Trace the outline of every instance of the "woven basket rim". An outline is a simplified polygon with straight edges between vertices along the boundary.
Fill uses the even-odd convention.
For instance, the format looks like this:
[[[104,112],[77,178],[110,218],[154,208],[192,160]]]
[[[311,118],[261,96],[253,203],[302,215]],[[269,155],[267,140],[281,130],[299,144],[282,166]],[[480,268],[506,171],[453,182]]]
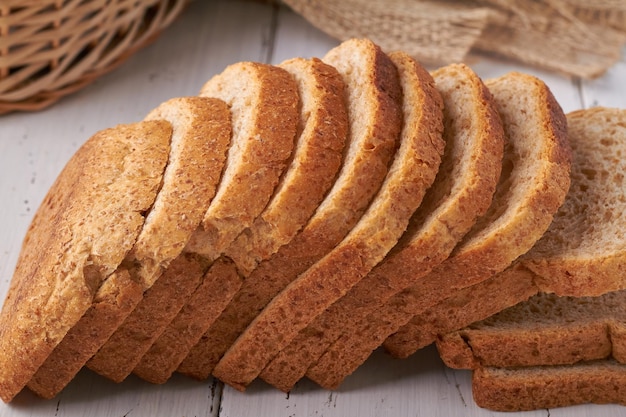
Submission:
[[[60,99],[85,87],[101,76],[113,70],[139,50],[154,41],[172,22],[188,4],[188,0],[119,0],[112,2],[105,0],[75,0],[21,1],[6,1],[0,8],[0,114],[16,111],[34,111],[46,108]]]

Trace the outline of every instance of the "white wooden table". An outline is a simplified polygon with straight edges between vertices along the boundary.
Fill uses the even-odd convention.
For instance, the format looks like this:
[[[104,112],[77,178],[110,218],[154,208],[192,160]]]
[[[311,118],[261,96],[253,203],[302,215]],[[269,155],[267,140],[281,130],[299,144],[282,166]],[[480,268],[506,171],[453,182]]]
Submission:
[[[177,96],[194,95],[206,80],[232,63],[247,60],[275,63],[296,56],[321,56],[337,43],[288,10],[263,4],[224,0],[194,2],[181,18],[155,43],[135,56],[119,69],[47,110],[30,114],[13,114],[0,117],[0,290],[0,298],[4,299],[25,231],[44,194],[68,159],[87,138],[100,129],[139,120],[162,101]],[[78,416],[127,417],[144,416],[182,417],[205,416],[236,417],[327,416],[432,416],[488,416],[498,414],[477,408],[472,400],[469,372],[447,370],[430,347],[405,360],[394,360],[378,351],[335,392],[323,390],[304,380],[287,396],[260,382],[256,382],[243,394],[214,381],[200,383],[177,375],[164,386],[151,385],[133,377],[118,386],[85,370],[55,399],[45,402],[24,390],[10,405],[0,404],[0,417],[35,416],[73,417]],[[509,63],[484,60],[471,65],[484,79],[513,70],[526,71],[546,80],[566,112],[598,104],[626,108],[626,61],[620,62],[603,77],[593,81],[581,81]],[[520,413],[525,416],[626,416],[626,406],[584,406]]]

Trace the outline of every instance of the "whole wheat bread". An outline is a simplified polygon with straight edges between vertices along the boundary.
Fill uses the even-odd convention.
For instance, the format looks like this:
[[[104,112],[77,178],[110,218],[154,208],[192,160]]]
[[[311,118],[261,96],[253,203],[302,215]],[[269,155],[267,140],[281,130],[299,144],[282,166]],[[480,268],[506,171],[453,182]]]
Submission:
[[[246,228],[266,205],[291,155],[298,121],[298,96],[294,79],[286,71],[270,65],[251,63],[241,63],[230,66],[203,85],[199,100],[208,97],[225,101],[232,114],[232,140],[227,148],[227,154],[224,166],[198,170],[191,180],[202,181],[208,172],[214,175],[219,183],[210,204],[195,204],[194,209],[205,215],[199,228],[196,222],[193,234],[184,243],[186,252],[200,255],[201,269],[180,270],[178,274],[170,272],[147,293],[141,303],[88,363],[89,368],[115,381],[120,381],[130,374],[143,355],[169,323],[173,320],[198,284],[208,266],[242,230]],[[212,114],[206,110],[203,123],[196,127],[194,134],[202,140],[206,136],[197,132],[206,125],[206,118]],[[188,157],[183,167],[202,166]],[[177,198],[193,204],[193,200],[183,194]],[[253,196],[243,190],[255,190]]]
[[[411,130],[405,131],[406,135],[400,136],[400,144],[383,184],[363,216],[346,237],[329,253],[299,276],[271,301],[230,348],[216,366],[213,373],[221,380],[238,388],[243,388],[259,374],[274,356],[317,316],[325,310],[370,272],[372,268],[382,260],[404,232],[412,215],[420,204],[425,193],[434,179],[441,150],[432,147],[432,141],[442,142],[441,110],[436,104],[426,108],[430,113],[422,119],[430,125],[418,136]],[[331,54],[326,60],[345,59]],[[432,97],[437,94],[435,90],[430,90]],[[401,59],[412,60],[406,54]],[[423,163],[433,159],[435,163]],[[427,154],[422,158],[421,152]],[[415,122],[409,119],[411,125]]]
[[[447,263],[451,268],[452,274],[447,275],[438,283],[446,289],[440,292],[427,303],[418,310],[418,314],[451,296],[457,291],[490,278],[506,269],[516,259],[527,252],[546,231],[559,207],[563,204],[570,182],[571,150],[567,139],[565,115],[547,87],[541,80],[526,74],[510,73],[486,83],[495,98],[509,141],[505,149],[504,174],[490,210],[466,238]],[[411,338],[412,319],[384,343],[385,348],[395,356],[404,357],[422,347]],[[421,293],[437,291],[433,286],[428,289],[420,288]],[[423,321],[416,317],[417,322]]]
[[[478,363],[469,352],[461,334],[463,328],[525,300],[531,295],[542,291],[549,292],[569,287],[576,290],[575,296],[595,296],[600,291],[604,293],[617,286],[624,288],[623,274],[619,273],[619,264],[623,262],[626,245],[621,228],[622,205],[620,177],[623,163],[619,157],[626,142],[626,110],[595,108],[568,114],[569,138],[573,152],[572,173],[572,184],[565,201],[545,235],[519,262],[524,268],[541,262],[541,256],[556,266],[555,259],[561,259],[560,269],[566,273],[540,276],[541,269],[528,273],[518,299],[511,297],[500,299],[492,296],[486,309],[477,305],[473,294],[479,299],[497,287],[499,292],[507,292],[512,284],[503,280],[501,286],[497,283],[498,277],[462,291],[427,314],[431,317],[443,317],[450,314],[451,308],[465,311],[464,318],[433,332],[442,336],[438,342],[441,357],[451,366],[462,367],[473,367]],[[517,355],[515,346],[501,345],[499,355]],[[593,271],[593,281],[588,278],[589,271]],[[605,239],[609,234],[612,238],[610,242]],[[579,284],[587,281],[585,287]],[[532,260],[527,266],[526,259]]]
[[[402,52],[394,52],[389,55],[398,70],[403,93],[403,103],[404,121],[401,140],[401,144],[395,164],[406,163],[404,169],[413,170],[411,174],[406,174],[405,181],[412,181],[415,194],[420,196],[430,187],[438,171],[445,144],[442,136],[443,126],[443,102],[430,74],[413,59]],[[374,291],[375,285],[370,278],[376,274],[369,274],[340,300],[318,317],[297,335],[295,339],[277,355],[260,374],[261,378],[284,391],[289,391],[294,384],[303,377],[311,361],[322,353],[328,339],[332,340],[333,335],[349,326],[349,316],[362,314],[363,305],[371,305],[380,293]]]
[[[458,290],[484,280],[505,269],[519,256],[528,251],[547,229],[554,214],[562,203],[569,185],[570,151],[567,140],[565,117],[560,107],[545,84],[535,77],[517,73],[510,73],[487,83],[500,114],[507,139],[505,146],[502,173],[491,207],[455,249],[449,258],[412,286],[397,294],[370,319],[365,339],[379,340],[392,334],[410,321],[411,317],[452,295]],[[307,374],[317,382],[332,387],[357,368],[369,353],[354,354],[355,344],[362,353],[365,345],[356,341],[356,331],[343,336]],[[385,348],[392,351],[395,347],[392,338],[391,343],[385,342]],[[337,360],[337,351],[350,352]],[[407,344],[414,346],[413,341],[403,339],[403,347]],[[527,140],[530,135],[535,140]],[[343,360],[349,365],[341,365]]]
[[[454,64],[435,71],[433,77],[444,103],[444,137],[446,145],[441,165],[434,183],[423,203],[415,213],[407,231],[398,244],[381,264],[376,267],[365,280],[373,285],[372,290],[379,291],[383,295],[377,303],[362,303],[358,310],[361,314],[350,317],[352,331],[360,332],[367,327],[368,316],[378,310],[394,295],[423,277],[434,267],[446,259],[457,244],[489,206],[501,171],[504,133],[489,92],[477,75],[466,65]],[[382,341],[364,340],[370,347],[363,349],[365,359]],[[329,342],[334,343],[344,335],[343,331]],[[324,353],[333,347],[331,343],[318,359],[325,357]],[[313,361],[307,372],[313,369],[317,361]],[[362,291],[368,291],[366,284]]]
[[[229,302],[244,277],[248,276],[260,261],[269,257],[281,246],[289,241],[307,222],[332,184],[339,169],[347,134],[348,123],[344,99],[344,87],[342,79],[335,69],[317,59],[308,60],[297,58],[278,65],[289,72],[297,82],[300,101],[300,122],[293,156],[268,205],[251,226],[245,229],[225,251],[225,255],[213,264],[202,281],[202,285],[195,290],[182,309],[136,365],[134,373],[151,382],[165,382]]]
[[[626,341],[622,340],[626,330],[626,290],[606,293],[597,297],[560,297],[554,294],[540,293],[525,301],[504,310],[486,319],[472,324],[460,330],[443,335],[438,343],[442,357],[447,365],[456,368],[472,369],[483,367],[515,368],[520,367],[548,365],[565,365],[579,362],[613,357],[622,362],[626,361]]]
[[[220,98],[230,106],[232,114],[234,140],[228,151],[228,157],[214,201],[206,212],[200,227],[192,236],[185,251],[201,254],[211,261],[217,259],[242,231],[251,225],[267,205],[292,154],[299,117],[297,84],[288,72],[276,66],[252,62],[242,62],[229,66],[221,73],[210,79],[201,89],[200,96]],[[250,191],[254,189],[254,198],[250,198]]]
[[[105,281],[96,293],[93,305],[73,327],[63,341],[55,349],[28,384],[29,388],[44,397],[53,397],[66,385],[90,358],[110,342],[106,341],[142,300],[144,291],[152,285],[182,250],[191,233],[197,226],[214,193],[230,138],[230,116],[226,104],[218,100],[211,100],[192,97],[168,100],[152,112],[145,120],[166,120],[173,128],[170,153],[160,189],[135,244],[116,272],[114,279]],[[126,347],[125,342],[116,354],[122,356]]]
[[[26,235],[12,282],[0,316],[0,397],[7,403],[23,388],[68,332],[91,306],[95,295],[103,281],[113,273],[132,247],[144,223],[144,214],[154,202],[167,160],[172,129],[168,122],[157,121],[126,125],[98,132],[76,152],[59,175],[41,204]]]
[[[626,366],[609,359],[577,363],[573,365],[542,366],[510,369],[504,368],[481,368],[474,372],[472,380],[473,397],[478,406],[497,411],[523,411],[555,408],[587,403],[603,404],[610,403],[626,405]]]
[[[298,276],[334,248],[354,226],[365,210],[382,183],[388,169],[388,165],[395,151],[402,121],[400,107],[401,93],[396,70],[389,58],[372,41],[356,39],[344,42],[333,50],[324,58],[325,62],[335,67],[341,75],[346,86],[345,98],[349,121],[349,135],[342,166],[333,186],[305,227],[288,244],[283,246],[270,258],[259,265],[244,282],[242,289],[222,315],[203,336],[178,369],[182,373],[203,379],[209,375],[224,353],[270,300]]]

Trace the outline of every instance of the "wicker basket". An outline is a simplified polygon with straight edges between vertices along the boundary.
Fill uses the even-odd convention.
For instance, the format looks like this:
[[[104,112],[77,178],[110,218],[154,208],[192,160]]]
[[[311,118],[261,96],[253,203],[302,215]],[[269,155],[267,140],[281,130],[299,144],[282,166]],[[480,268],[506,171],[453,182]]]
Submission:
[[[0,114],[18,110],[36,110],[48,106],[60,98],[85,86],[101,75],[114,68],[140,48],[148,43],[182,11],[185,0],[4,0],[0,4]]]

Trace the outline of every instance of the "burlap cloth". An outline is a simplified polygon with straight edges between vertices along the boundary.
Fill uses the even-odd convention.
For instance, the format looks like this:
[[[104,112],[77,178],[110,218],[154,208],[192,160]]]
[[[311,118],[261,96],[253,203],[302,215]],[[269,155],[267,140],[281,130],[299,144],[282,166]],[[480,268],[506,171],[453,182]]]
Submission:
[[[343,40],[353,37],[368,37],[387,50],[402,49],[426,64],[437,65],[465,61],[477,55],[488,54],[502,56],[547,69],[585,78],[592,78],[601,75],[620,58],[626,39],[626,0],[484,0],[476,1],[442,0],[438,1],[418,0],[282,0],[314,25],[333,37]]]

